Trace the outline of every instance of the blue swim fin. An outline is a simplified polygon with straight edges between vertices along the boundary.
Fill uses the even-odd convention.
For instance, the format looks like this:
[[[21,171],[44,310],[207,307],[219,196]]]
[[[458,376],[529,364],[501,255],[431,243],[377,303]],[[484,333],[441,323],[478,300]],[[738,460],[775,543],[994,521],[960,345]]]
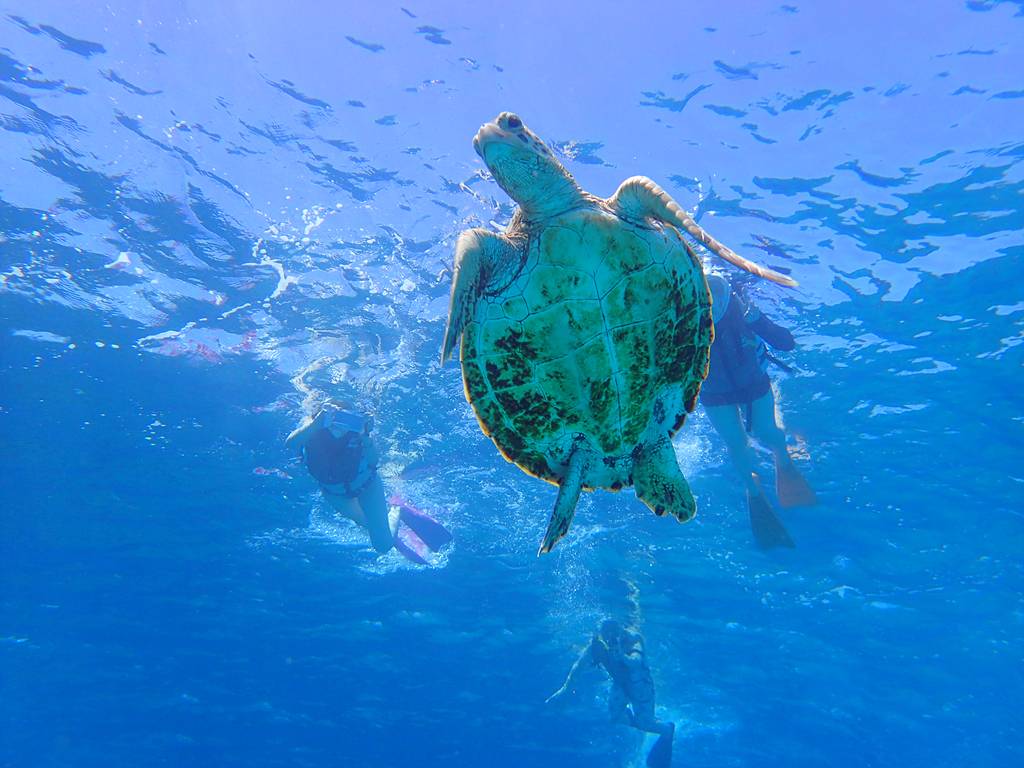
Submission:
[[[774,548],[794,548],[795,544],[781,521],[776,515],[759,485],[756,494],[748,491],[747,498],[751,529],[757,544],[760,548],[766,550]]]
[[[650,768],[670,768],[672,760],[673,740],[675,728],[673,723],[670,732],[660,735],[649,753],[646,760],[646,765]]]
[[[396,505],[399,509],[399,520],[424,544],[431,550],[438,551],[453,540],[453,536],[443,525],[428,514],[418,509],[399,496],[395,495],[389,499],[390,503]]]
[[[394,547],[400,554],[408,560],[418,565],[430,565],[429,558],[430,551],[426,544],[413,532],[409,529],[400,527],[394,538]]]
[[[657,739],[647,755],[647,768],[671,768],[672,764],[672,740],[676,733],[676,724],[672,722],[672,730],[657,737]]]

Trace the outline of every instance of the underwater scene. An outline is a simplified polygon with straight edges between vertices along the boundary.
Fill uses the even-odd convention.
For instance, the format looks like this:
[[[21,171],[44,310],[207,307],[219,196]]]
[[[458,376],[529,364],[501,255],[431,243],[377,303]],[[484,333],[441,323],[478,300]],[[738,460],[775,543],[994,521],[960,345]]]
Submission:
[[[1024,766],[1024,4],[1021,0],[561,2],[359,2],[7,0],[0,13],[0,768],[182,766],[575,768],[841,766],[891,768]]]

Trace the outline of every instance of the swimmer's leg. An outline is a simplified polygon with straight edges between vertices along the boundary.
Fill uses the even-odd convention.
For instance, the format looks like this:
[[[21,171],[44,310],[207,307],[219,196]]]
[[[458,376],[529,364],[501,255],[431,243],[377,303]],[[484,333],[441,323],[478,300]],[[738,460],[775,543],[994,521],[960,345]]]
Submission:
[[[671,764],[675,723],[657,720],[654,710],[653,690],[651,696],[642,701],[632,701],[634,715],[632,725],[639,730],[651,733],[658,734],[659,738],[648,755],[646,765],[650,768],[668,768]]]
[[[746,491],[751,530],[758,545],[765,549],[776,547],[792,547],[793,543],[785,528],[772,509],[761,488],[756,471],[756,464],[741,417],[739,406],[735,405],[704,407],[714,427],[725,443],[734,468],[743,481]]]
[[[751,403],[752,431],[757,440],[773,452],[776,472],[776,486],[779,503],[784,508],[803,506],[812,506],[817,503],[815,494],[801,474],[789,455],[786,446],[786,437],[777,420],[774,392],[770,389],[766,394]]]
[[[394,545],[395,533],[390,526],[387,503],[383,486],[378,474],[374,473],[372,478],[360,494],[358,499],[364,515],[371,542],[378,553],[387,553]]]
[[[622,688],[618,684],[613,684],[609,695],[608,704],[608,712],[610,721],[617,724],[632,725],[633,721],[633,717],[628,708],[628,699]]]
[[[336,513],[354,522],[363,528],[367,527],[365,516],[356,498],[348,497],[334,493],[327,493],[322,491],[322,496]]]
[[[705,406],[705,411],[714,428],[725,443],[733,467],[748,493],[759,491],[751,476],[757,472],[757,468],[753,452],[749,444],[747,433],[742,420],[739,406],[731,404],[719,406]]]

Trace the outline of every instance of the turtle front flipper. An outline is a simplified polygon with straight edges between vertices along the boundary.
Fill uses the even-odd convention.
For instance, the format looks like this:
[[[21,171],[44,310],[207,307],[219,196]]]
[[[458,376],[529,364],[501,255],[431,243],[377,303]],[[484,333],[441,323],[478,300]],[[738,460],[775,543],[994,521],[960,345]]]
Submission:
[[[511,246],[503,236],[483,228],[475,228],[461,233],[456,244],[453,281],[449,313],[441,355],[441,366],[450,358],[455,346],[466,325],[473,317],[477,303],[492,276],[503,266]]]
[[[613,196],[606,202],[627,219],[641,220],[645,218],[651,218],[680,228],[721,258],[750,273],[786,286],[794,287],[799,284],[791,278],[740,256],[707,233],[695,220],[678,205],[668,193],[647,177],[635,176],[623,182]]]
[[[634,464],[634,486],[637,497],[659,516],[670,513],[681,522],[687,522],[696,515],[696,504],[689,486],[680,469],[670,439],[666,437],[646,447]]]
[[[550,552],[557,542],[566,535],[570,527],[583,485],[583,478],[588,462],[587,452],[583,446],[578,445],[571,454],[565,474],[560,484],[558,496],[543,540],[538,552],[538,556]]]

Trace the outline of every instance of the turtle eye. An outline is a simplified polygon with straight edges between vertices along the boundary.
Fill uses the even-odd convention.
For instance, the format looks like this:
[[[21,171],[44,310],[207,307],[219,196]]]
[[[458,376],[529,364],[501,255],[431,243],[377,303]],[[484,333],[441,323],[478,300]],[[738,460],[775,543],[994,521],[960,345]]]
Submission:
[[[517,116],[513,115],[508,117],[506,121],[508,128],[513,129],[517,129],[521,128],[523,124],[521,120]]]

